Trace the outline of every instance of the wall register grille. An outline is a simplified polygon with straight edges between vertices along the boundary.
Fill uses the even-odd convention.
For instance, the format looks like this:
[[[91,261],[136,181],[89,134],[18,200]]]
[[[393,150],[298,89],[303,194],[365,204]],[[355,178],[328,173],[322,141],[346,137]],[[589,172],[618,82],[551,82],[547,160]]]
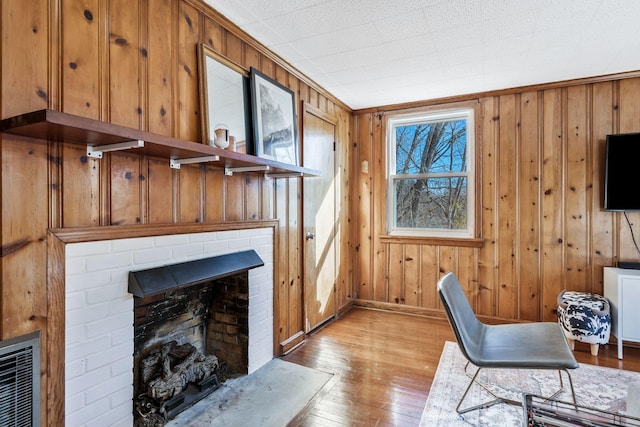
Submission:
[[[40,332],[38,331],[30,334],[0,342],[0,426],[17,427],[23,427],[40,426]]]

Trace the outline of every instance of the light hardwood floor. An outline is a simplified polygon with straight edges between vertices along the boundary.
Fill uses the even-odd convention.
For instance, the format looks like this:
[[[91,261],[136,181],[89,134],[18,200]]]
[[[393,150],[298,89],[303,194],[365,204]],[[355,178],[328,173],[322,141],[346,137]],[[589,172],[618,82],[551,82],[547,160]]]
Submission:
[[[308,337],[305,343],[282,359],[331,373],[335,375],[310,403],[289,425],[294,426],[400,426],[405,427],[418,426],[445,340],[454,341],[454,336],[447,321],[361,308],[353,308],[338,319]],[[575,353],[579,362],[640,372],[640,348],[625,347],[624,360],[617,360],[616,345],[601,346],[599,356],[591,356],[588,345],[577,343]]]

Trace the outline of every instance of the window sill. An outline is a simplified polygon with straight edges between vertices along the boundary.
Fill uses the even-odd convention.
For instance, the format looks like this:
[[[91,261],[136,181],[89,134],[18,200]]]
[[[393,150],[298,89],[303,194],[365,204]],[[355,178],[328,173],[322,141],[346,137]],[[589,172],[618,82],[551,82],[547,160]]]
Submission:
[[[443,237],[421,236],[408,236],[386,235],[381,235],[379,240],[383,243],[406,244],[434,245],[443,246],[468,247],[476,248],[480,248],[484,246],[484,239],[478,238],[463,238]]]

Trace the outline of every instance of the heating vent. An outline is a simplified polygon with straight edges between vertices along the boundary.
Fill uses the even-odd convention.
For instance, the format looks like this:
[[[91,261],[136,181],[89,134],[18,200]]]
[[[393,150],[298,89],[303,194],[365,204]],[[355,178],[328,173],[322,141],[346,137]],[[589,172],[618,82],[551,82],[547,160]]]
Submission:
[[[38,331],[30,334],[0,342],[0,426],[15,427],[23,427],[40,426],[40,332]]]

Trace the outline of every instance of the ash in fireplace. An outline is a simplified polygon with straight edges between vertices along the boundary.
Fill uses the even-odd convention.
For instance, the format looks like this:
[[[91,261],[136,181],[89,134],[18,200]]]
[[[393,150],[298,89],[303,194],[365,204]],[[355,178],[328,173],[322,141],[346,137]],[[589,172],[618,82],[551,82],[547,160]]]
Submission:
[[[220,387],[216,373],[221,371],[217,356],[205,355],[190,344],[177,345],[177,341],[171,341],[152,353],[141,361],[141,383],[145,392],[136,398],[136,427],[152,427],[165,425],[166,421]]]

